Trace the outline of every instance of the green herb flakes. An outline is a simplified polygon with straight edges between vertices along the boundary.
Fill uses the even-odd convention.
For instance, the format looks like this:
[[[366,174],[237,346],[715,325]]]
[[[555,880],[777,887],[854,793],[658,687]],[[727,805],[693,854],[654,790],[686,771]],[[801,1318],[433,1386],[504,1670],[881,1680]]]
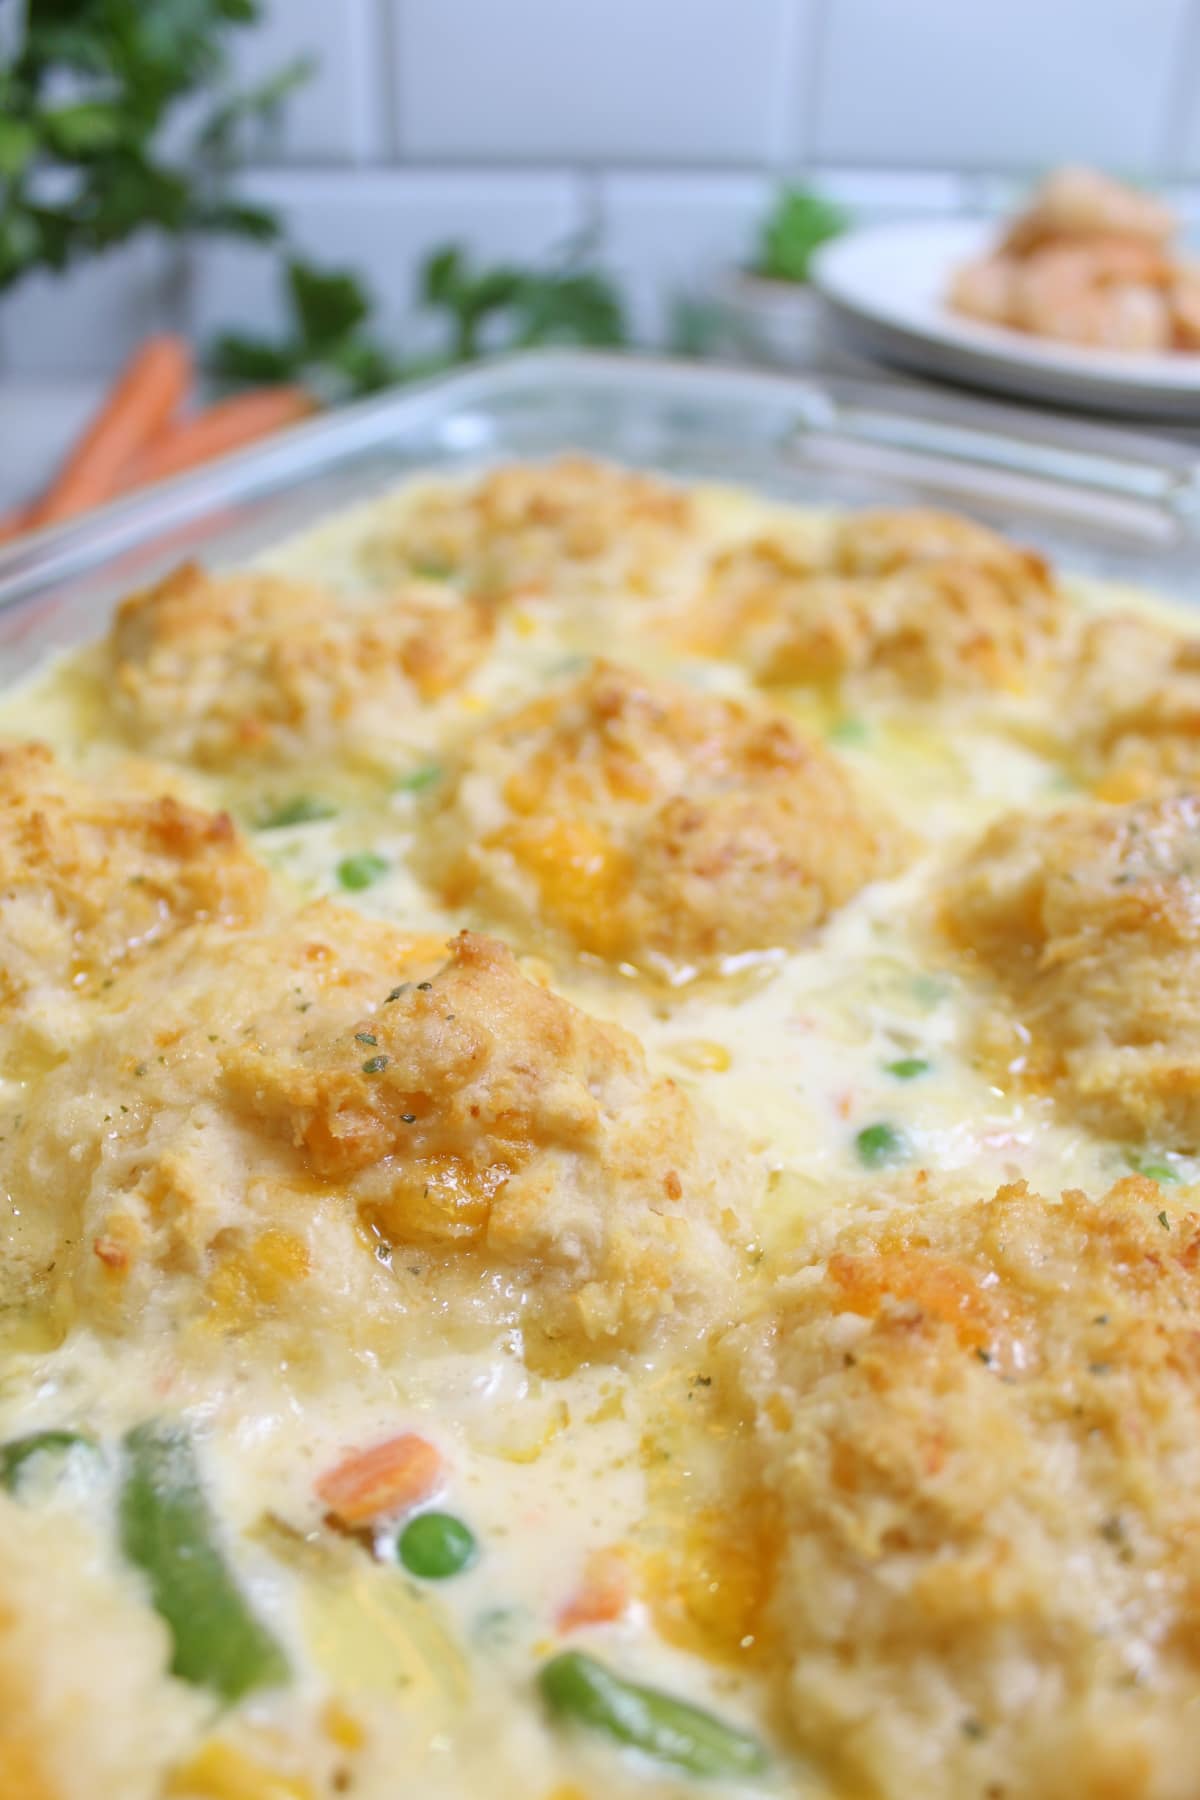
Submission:
[[[268,830],[282,829],[329,820],[336,816],[336,808],[324,800],[310,795],[301,794],[292,797],[262,814],[257,821],[257,830]]]

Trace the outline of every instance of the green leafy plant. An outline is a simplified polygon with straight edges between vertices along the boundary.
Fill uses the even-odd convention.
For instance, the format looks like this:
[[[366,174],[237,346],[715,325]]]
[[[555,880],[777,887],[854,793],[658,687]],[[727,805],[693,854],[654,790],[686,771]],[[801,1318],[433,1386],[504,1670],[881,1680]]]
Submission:
[[[548,344],[618,345],[626,340],[622,301],[608,278],[585,265],[578,250],[560,266],[538,271],[503,265],[473,269],[463,250],[451,244],[433,252],[424,265],[419,284],[420,299],[444,320],[447,330],[447,357],[453,361],[469,361],[487,347],[524,347]]]
[[[429,355],[405,360],[382,345],[369,327],[374,307],[369,290],[351,270],[322,271],[301,260],[291,260],[284,271],[288,324],[279,339],[226,333],[213,346],[209,364],[215,375],[234,384],[302,381],[333,398],[371,392],[383,386],[476,358],[486,350],[556,344],[616,345],[625,342],[625,323],[620,299],[608,278],[576,257],[544,270],[504,265],[473,267],[462,248],[450,244],[434,250],[422,265],[417,278],[417,300],[440,321],[443,343]]]
[[[233,333],[221,335],[214,344],[208,362],[213,373],[226,382],[255,384],[304,381],[315,388],[332,388],[335,392],[370,393],[400,378],[401,366],[365,329],[373,308],[370,296],[356,276],[346,270],[323,271],[295,258],[287,263],[284,274],[289,325],[280,340]]]
[[[821,245],[845,231],[851,221],[844,211],[811,191],[800,187],[786,187],[779,194],[763,225],[753,272],[766,278],[797,283],[807,282],[813,256]]]
[[[0,72],[0,292],[38,268],[60,269],[152,228],[171,235],[214,231],[269,241],[279,233],[272,213],[234,199],[227,178],[249,123],[272,118],[310,69],[302,58],[253,88],[235,92],[230,83],[228,41],[232,31],[256,24],[262,13],[261,0],[29,0],[26,32],[15,59]],[[163,148],[163,128],[185,101],[204,100],[198,122],[172,151]]]

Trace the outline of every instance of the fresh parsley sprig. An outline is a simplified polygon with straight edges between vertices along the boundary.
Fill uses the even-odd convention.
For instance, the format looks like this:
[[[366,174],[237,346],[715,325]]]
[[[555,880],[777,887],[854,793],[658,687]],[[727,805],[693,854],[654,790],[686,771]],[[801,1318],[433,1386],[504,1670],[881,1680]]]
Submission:
[[[785,187],[779,194],[763,225],[753,272],[766,278],[796,283],[808,282],[813,255],[824,243],[844,232],[850,223],[849,216],[841,209],[804,187]]]
[[[471,360],[487,350],[553,344],[615,345],[625,342],[625,321],[620,299],[608,278],[585,262],[578,248],[545,270],[507,265],[474,266],[461,246],[447,245],[434,250],[423,263],[417,277],[417,301],[438,321],[442,342],[429,356],[405,359],[383,344],[369,326],[375,309],[369,290],[351,270],[322,270],[296,257],[284,271],[287,324],[280,338],[225,333],[213,346],[209,365],[216,376],[231,383],[303,382],[332,399],[374,391],[389,384]]]

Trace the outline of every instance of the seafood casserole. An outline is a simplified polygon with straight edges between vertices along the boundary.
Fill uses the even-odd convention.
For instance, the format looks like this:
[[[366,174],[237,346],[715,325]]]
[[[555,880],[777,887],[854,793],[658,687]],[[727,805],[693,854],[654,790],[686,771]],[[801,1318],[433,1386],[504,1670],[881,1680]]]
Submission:
[[[237,568],[182,567],[120,603],[100,642],[56,660],[3,699],[0,756],[0,1519],[0,1798],[33,1800],[679,1800],[682,1795],[1037,1800],[1110,1800],[1194,1800],[1200,1735],[1200,1335],[1200,644],[1182,608],[1086,584],[970,519],[922,510],[833,514],[573,458],[407,484]]]

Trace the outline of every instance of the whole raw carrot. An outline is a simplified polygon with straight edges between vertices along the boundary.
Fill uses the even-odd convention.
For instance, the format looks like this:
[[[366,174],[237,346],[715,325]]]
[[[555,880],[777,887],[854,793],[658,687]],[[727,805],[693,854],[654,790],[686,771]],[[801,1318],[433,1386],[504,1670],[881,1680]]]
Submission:
[[[0,515],[0,544],[7,542],[29,529],[29,519],[30,509],[26,506],[20,506]]]
[[[72,449],[45,495],[30,509],[30,528],[58,522],[105,501],[117,491],[129,462],[157,435],[182,403],[192,379],[193,365],[189,346],[177,336],[163,335],[149,339],[128,361],[83,435]]]
[[[172,423],[143,450],[126,469],[120,484],[122,491],[170,476],[248,444],[310,414],[315,409],[312,397],[300,387],[278,387],[253,390],[215,403],[189,418]]]

